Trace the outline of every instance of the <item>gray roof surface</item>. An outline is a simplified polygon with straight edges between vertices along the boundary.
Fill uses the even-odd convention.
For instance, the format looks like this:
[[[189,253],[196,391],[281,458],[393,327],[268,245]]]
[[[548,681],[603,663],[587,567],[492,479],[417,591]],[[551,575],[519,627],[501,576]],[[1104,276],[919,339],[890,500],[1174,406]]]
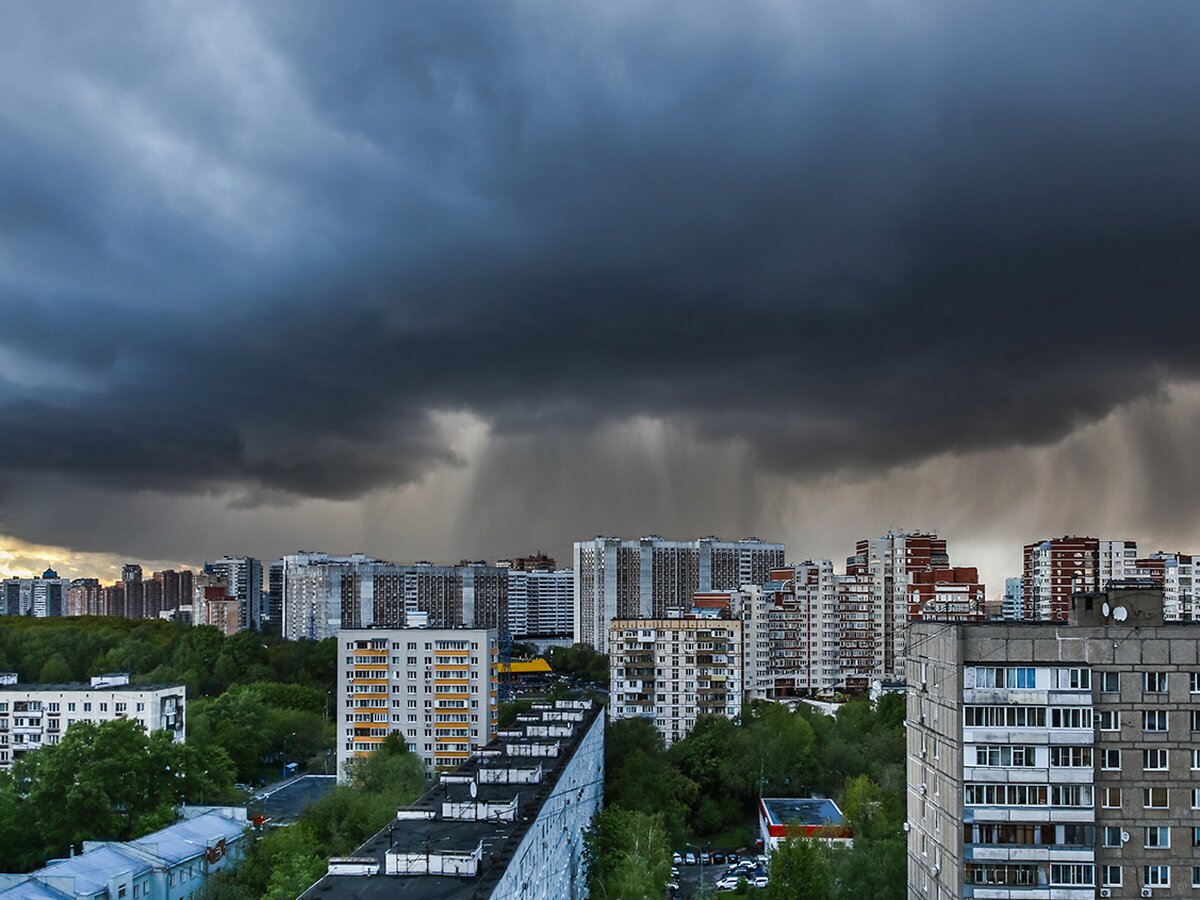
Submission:
[[[558,757],[489,757],[489,766],[493,760],[510,760],[512,764],[542,763],[543,779],[537,784],[479,785],[480,798],[499,788],[508,793],[495,792],[494,797],[520,795],[520,814],[515,822],[462,822],[408,819],[395,820],[347,856],[377,860],[383,872],[387,850],[393,846],[415,852],[438,846],[465,852],[476,848],[483,839],[484,848],[479,877],[421,876],[375,876],[327,875],[301,895],[300,900],[379,900],[401,897],[405,900],[483,900],[490,897],[509,861],[562,772],[603,708],[595,703],[582,723],[577,723],[573,736],[555,739],[562,745]],[[409,808],[440,810],[448,785],[439,782]],[[458,775],[478,769],[481,761],[474,756],[453,772]],[[466,784],[450,783],[454,795],[470,796]],[[496,749],[508,741],[499,737],[484,749]]]

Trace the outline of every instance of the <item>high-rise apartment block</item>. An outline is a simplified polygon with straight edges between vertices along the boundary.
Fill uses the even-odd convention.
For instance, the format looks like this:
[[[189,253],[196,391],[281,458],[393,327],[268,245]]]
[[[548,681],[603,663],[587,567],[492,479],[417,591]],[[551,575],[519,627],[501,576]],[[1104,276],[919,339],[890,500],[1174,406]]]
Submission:
[[[402,735],[411,751],[420,757],[429,771],[452,768],[464,762],[471,752],[490,741],[496,732],[498,639],[496,629],[371,628],[342,630],[338,635],[337,714],[338,773],[344,779],[348,761],[368,756],[392,732]]]
[[[1070,598],[1073,593],[1105,590],[1110,581],[1133,577],[1137,569],[1137,546],[1135,542],[1123,540],[1107,540],[1088,537],[1065,536],[1030,543],[1024,546],[1024,564],[1023,589],[1026,619],[1066,621]]]
[[[47,569],[40,577],[24,578],[8,578],[0,583],[0,615],[46,617],[63,616],[66,611],[70,584],[68,580],[59,578],[54,569]]]
[[[100,723],[120,718],[135,719],[148,731],[168,730],[175,742],[184,741],[185,723],[186,685],[130,685],[125,674],[96,676],[87,684],[19,684],[15,673],[0,673],[0,770],[6,771],[27,752],[58,743],[69,727],[77,722]]]
[[[230,595],[236,597],[241,603],[241,622],[243,627],[259,630],[265,625],[262,604],[263,574],[261,561],[255,558],[240,556],[224,556],[214,561],[206,564],[204,568],[206,572],[224,578]]]
[[[574,640],[591,645],[600,652],[606,652],[610,621],[619,618],[664,618],[690,608],[696,592],[734,590],[745,584],[762,584],[769,579],[770,570],[784,565],[784,545],[749,538],[730,543],[711,536],[692,541],[668,541],[653,535],[633,541],[608,536],[575,543],[573,554],[575,575]]]
[[[611,719],[638,717],[650,719],[668,744],[685,736],[695,723],[696,716],[708,714],[734,718],[742,712],[747,681],[755,682],[758,673],[745,667],[746,624],[739,618],[693,617],[661,619],[615,619],[611,623],[608,641],[611,673],[609,714]]]
[[[1200,891],[1200,655],[1200,624],[1164,621],[1162,590],[1116,589],[1078,594],[1067,599],[1068,622],[915,623],[911,626],[907,667],[908,894],[909,898],[1006,898],[1183,897]]]
[[[304,553],[284,557],[279,566],[279,581],[283,610],[283,634],[287,638],[320,640],[348,628],[407,626],[415,614],[435,627],[492,628],[515,637],[538,636],[563,636],[570,633],[569,611],[573,588],[573,573],[569,570],[531,572],[479,563],[455,566],[440,566],[427,563],[400,565],[357,554],[343,558],[316,553]]]

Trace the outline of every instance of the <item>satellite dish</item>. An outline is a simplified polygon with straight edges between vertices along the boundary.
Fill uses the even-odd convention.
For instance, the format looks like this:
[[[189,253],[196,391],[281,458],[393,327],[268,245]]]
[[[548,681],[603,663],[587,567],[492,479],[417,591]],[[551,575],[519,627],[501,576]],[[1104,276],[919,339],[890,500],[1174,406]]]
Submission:
[[[1113,610],[1112,616],[1115,621],[1120,622],[1124,622],[1128,616],[1128,610],[1123,606],[1116,606]]]
[[[477,798],[477,784],[474,780],[469,783],[469,791],[471,798]]]
[[[1102,613],[1106,618],[1111,614],[1111,608],[1108,602],[1104,602],[1102,606]]]

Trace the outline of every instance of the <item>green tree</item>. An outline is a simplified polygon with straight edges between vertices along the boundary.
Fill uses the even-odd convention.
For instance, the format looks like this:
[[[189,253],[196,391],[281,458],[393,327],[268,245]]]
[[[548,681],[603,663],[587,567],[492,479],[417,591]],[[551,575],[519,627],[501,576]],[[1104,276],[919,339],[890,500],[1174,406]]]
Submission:
[[[766,900],[826,900],[833,894],[833,868],[828,848],[822,842],[796,836],[783,839],[771,857],[770,878],[766,892]]]
[[[39,684],[58,684],[71,682],[73,677],[70,666],[65,657],[62,653],[56,653],[43,665],[39,674]]]
[[[587,836],[587,857],[592,895],[603,900],[661,900],[670,873],[671,851],[659,817],[613,806],[598,813]]]

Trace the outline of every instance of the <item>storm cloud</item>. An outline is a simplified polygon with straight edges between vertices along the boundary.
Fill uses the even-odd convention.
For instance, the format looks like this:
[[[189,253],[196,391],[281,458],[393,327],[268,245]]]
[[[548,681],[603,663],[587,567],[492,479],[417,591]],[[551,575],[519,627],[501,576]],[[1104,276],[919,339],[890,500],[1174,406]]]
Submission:
[[[63,516],[136,490],[170,498],[182,521],[216,497],[227,511],[356,502],[418,488],[448,469],[462,468],[474,514],[442,512],[436,555],[451,557],[488,542],[550,471],[567,470],[557,496],[574,515],[527,513],[575,536],[656,516],[611,486],[635,467],[664,519],[692,532],[788,523],[786,510],[763,524],[759,513],[779,485],[884,484],[939,461],[1052,448],[1096,424],[1156,402],[1167,438],[1178,434],[1167,394],[1200,378],[1200,254],[1200,9],[1188,4],[1128,5],[495,3],[467,4],[118,4],[97,8],[51,2],[7,10],[0,51],[0,513],[8,530],[42,542],[96,547],[85,517],[68,524]],[[113,523],[114,550],[134,551],[155,529],[138,515]],[[641,422],[660,430],[653,463],[620,437]],[[486,431],[486,447],[467,454],[454,430],[465,419]],[[600,479],[584,509],[571,489]],[[176,559],[188,551],[178,543],[145,551]],[[691,497],[721,483],[696,512]]]

